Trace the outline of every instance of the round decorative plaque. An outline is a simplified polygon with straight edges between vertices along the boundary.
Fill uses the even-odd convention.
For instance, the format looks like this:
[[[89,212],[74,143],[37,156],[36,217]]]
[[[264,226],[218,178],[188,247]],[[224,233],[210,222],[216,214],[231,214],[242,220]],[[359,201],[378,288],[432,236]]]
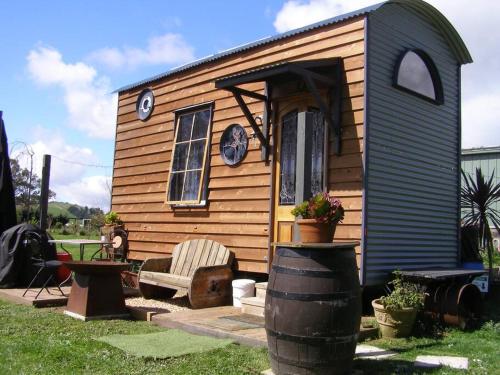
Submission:
[[[224,131],[221,138],[220,145],[220,153],[221,157],[225,164],[232,166],[239,164],[243,160],[246,155],[248,148],[248,139],[247,134],[243,126],[236,124],[232,124],[227,127]]]
[[[139,94],[136,104],[136,112],[139,119],[143,121],[147,120],[151,114],[153,110],[154,106],[154,97],[153,93],[151,89],[145,89]]]

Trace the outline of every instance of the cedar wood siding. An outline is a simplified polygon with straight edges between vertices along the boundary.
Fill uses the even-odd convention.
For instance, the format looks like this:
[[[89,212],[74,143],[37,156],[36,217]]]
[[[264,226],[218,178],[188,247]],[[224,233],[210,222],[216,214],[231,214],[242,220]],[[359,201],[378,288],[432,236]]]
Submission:
[[[367,232],[364,257],[365,285],[382,284],[393,269],[405,269],[431,267],[456,267],[458,251],[459,191],[460,95],[459,64],[441,33],[419,14],[394,4],[387,4],[369,16],[368,23],[368,46],[367,113],[366,228]],[[392,87],[394,68],[399,55],[409,48],[421,49],[429,55],[437,67],[443,84],[444,105],[437,105]]]
[[[347,211],[344,223],[337,228],[336,239],[347,240],[361,240],[361,220],[364,83],[364,16],[309,31],[210,62],[119,94],[112,196],[112,209],[118,213],[129,231],[129,258],[142,260],[148,257],[157,257],[171,253],[174,245],[182,241],[198,238],[208,238],[218,241],[235,253],[237,270],[266,273],[269,236],[271,177],[272,164],[266,165],[261,159],[259,142],[250,141],[248,155],[238,167],[225,166],[219,155],[219,140],[224,129],[234,122],[245,126],[248,134],[253,133],[231,93],[215,89],[214,80],[229,75],[283,61],[318,59],[342,57],[345,71],[342,106],[343,146],[342,156],[338,157],[330,153],[329,162],[329,183],[331,191],[341,198]],[[181,108],[214,101],[207,207],[171,209],[165,202],[174,130],[174,111]],[[155,107],[150,118],[144,122],[137,119],[135,110],[137,96],[146,87],[152,88],[155,96]],[[264,105],[256,100],[245,98],[253,114],[262,115]],[[263,93],[263,83],[245,85],[247,89]]]

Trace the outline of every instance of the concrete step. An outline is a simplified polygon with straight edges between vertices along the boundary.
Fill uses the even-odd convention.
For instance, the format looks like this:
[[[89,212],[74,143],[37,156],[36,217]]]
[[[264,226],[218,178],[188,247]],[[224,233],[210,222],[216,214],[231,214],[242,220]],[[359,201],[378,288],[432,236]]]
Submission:
[[[242,309],[242,313],[264,317],[264,312],[265,300],[264,298],[256,297],[244,297],[242,298],[241,299]]]
[[[267,282],[261,282],[255,284],[256,292],[256,297],[258,297],[264,299],[265,299],[266,296]]]

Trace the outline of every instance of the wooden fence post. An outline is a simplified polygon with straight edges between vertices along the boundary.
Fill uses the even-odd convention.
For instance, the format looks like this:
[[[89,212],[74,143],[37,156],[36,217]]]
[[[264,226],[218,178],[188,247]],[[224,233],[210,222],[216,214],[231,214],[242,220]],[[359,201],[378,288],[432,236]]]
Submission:
[[[40,226],[43,231],[47,230],[48,218],[48,209],[49,189],[50,173],[51,159],[51,155],[43,155],[43,164],[41,184],[40,203]]]

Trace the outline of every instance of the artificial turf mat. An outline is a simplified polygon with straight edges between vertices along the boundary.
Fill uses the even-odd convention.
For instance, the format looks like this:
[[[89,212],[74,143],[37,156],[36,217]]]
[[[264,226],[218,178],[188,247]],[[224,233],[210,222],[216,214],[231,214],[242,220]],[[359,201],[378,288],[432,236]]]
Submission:
[[[218,339],[209,337],[190,334],[179,330],[172,329],[167,331],[147,334],[125,335],[118,334],[101,337],[96,339],[118,348],[132,355],[140,357],[157,358],[163,358],[176,357],[188,354],[208,351],[224,347],[232,343],[232,340],[226,339]]]

